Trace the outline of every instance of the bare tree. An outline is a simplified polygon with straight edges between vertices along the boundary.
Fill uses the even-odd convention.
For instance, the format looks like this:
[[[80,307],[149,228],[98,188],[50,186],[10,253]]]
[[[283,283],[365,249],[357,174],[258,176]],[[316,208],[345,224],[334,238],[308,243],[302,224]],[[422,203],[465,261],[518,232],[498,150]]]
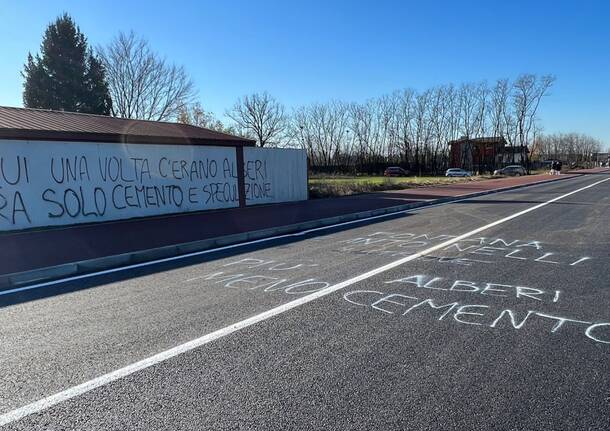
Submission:
[[[475,84],[467,83],[461,85],[458,91],[458,98],[460,110],[460,123],[462,136],[468,138],[472,138],[476,137],[478,106],[478,101],[476,88]]]
[[[415,104],[416,92],[411,89],[406,89],[398,94],[398,110],[399,134],[399,143],[402,162],[409,167],[412,161],[414,140],[412,131],[415,117]]]
[[[249,136],[253,136],[261,147],[272,145],[278,145],[288,129],[288,121],[285,111],[284,106],[266,92],[261,94],[256,93],[239,99],[231,110],[225,114],[234,121],[239,129]]]
[[[453,103],[451,99],[453,95],[453,87],[436,87],[433,91],[430,120],[432,129],[434,147],[432,149],[430,164],[429,168],[435,173],[438,173],[439,168],[447,165],[448,159],[448,152],[447,143],[453,139],[451,127]]]
[[[325,104],[314,104],[298,108],[295,112],[293,118],[293,129],[301,146],[307,150],[309,158],[314,166],[324,166],[328,167],[345,161],[344,153],[347,148],[347,128],[348,114],[346,105],[339,102],[330,102]]]
[[[476,137],[486,136],[489,122],[487,109],[488,107],[488,100],[490,93],[490,91],[485,81],[476,85],[474,89],[476,100],[476,109],[474,119],[474,132]]]
[[[520,75],[513,85],[514,92],[513,95],[513,101],[517,133],[518,145],[525,146],[528,144],[530,135],[536,122],[536,117],[539,105],[541,101],[555,81],[555,77],[549,75],[543,76],[539,79],[534,75],[530,74]]]
[[[413,141],[415,144],[415,152],[414,157],[415,167],[420,174],[425,167],[425,158],[430,143],[430,139],[432,135],[432,129],[430,125],[430,111],[432,99],[432,90],[426,90],[415,96],[414,127]]]
[[[197,102],[189,106],[188,105],[181,109],[176,118],[177,122],[201,127],[220,132],[234,134],[237,132],[233,128],[224,124],[211,112],[204,110],[199,102]]]
[[[505,124],[506,124],[505,115],[508,108],[508,104],[510,96],[510,84],[508,79],[499,79],[491,92],[488,111],[490,116],[490,125],[493,135],[493,136],[500,137],[505,136],[506,129]]]
[[[182,109],[191,102],[195,95],[194,85],[186,73],[183,67],[168,63],[151,50],[147,41],[130,32],[129,34],[121,33],[106,47],[99,47],[98,51],[106,70],[112,103],[112,115],[117,117],[161,121],[175,118]]]

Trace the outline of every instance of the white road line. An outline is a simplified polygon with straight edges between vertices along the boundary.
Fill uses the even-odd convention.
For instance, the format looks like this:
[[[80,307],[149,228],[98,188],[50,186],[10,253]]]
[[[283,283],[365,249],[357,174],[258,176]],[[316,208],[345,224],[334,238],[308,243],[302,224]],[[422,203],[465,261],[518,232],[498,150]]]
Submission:
[[[90,278],[103,275],[135,269],[188,258],[222,251],[285,238],[303,236],[313,232],[321,231],[382,218],[386,218],[398,215],[440,206],[456,203],[475,198],[477,196],[467,196],[463,198],[426,206],[407,209],[403,211],[393,212],[335,224],[301,231],[294,233],[275,236],[220,247],[212,249],[205,250],[134,264],[64,278],[11,289],[0,291],[1,296],[48,287],[68,282]],[[548,184],[549,180],[543,180],[526,185],[531,186]],[[499,194],[516,190],[510,187],[505,190],[499,189],[493,194]]]
[[[109,373],[98,377],[50,396],[4,414],[0,416],[0,427],[32,414],[37,413],[65,401],[86,393],[92,390],[162,362],[260,322],[278,315],[354,284],[372,277],[428,254],[446,247],[488,229],[499,225],[548,205],[559,200],[595,186],[610,179],[609,178],[594,183],[539,204],[473,230],[417,253],[400,259],[321,290],[297,299],[213,332]]]

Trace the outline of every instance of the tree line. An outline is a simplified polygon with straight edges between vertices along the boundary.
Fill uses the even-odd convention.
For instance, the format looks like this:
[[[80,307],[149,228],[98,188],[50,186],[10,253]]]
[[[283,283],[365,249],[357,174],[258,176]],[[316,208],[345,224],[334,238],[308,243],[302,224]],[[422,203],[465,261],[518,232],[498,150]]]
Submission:
[[[233,121],[228,128],[216,119],[216,127],[208,121],[205,125],[251,137],[261,146],[282,146],[306,149],[312,170],[322,172],[358,172],[379,173],[389,165],[399,165],[417,173],[440,173],[449,167],[450,142],[464,138],[503,137],[512,154],[522,153],[520,160],[527,160],[528,168],[542,167],[545,160],[556,159],[572,164],[587,166],[596,161],[595,153],[602,151],[603,143],[595,138],[577,133],[544,135],[537,115],[542,102],[555,82],[555,77],[551,75],[522,74],[515,79],[500,79],[491,85],[486,82],[444,85],[421,91],[406,89],[359,103],[333,101],[297,107],[290,112],[276,99],[267,93],[253,94],[239,99],[225,115]]]
[[[132,33],[120,33],[106,46],[90,47],[86,38],[71,17],[64,13],[46,28],[39,55],[29,55],[23,73],[25,79],[23,98],[25,107],[73,111],[137,119],[180,122],[254,138],[259,146],[282,146],[306,149],[312,169],[321,171],[378,172],[389,164],[402,166],[414,172],[437,173],[447,168],[449,161],[449,142],[461,138],[502,137],[514,151],[530,151],[530,156],[540,158],[563,158],[567,161],[585,162],[601,147],[601,142],[579,134],[544,135],[537,114],[556,79],[551,75],[522,74],[514,79],[499,79],[491,84],[484,82],[443,85],[421,91],[405,89],[362,102],[331,101],[300,106],[290,110],[268,93],[256,93],[239,98],[224,114],[227,120],[222,121],[200,105],[193,82],[183,67],[171,63],[154,52],[147,41]]]
[[[597,153],[601,152],[603,147],[602,142],[585,134],[575,133],[555,133],[537,137],[533,144],[535,151],[539,153],[541,158],[547,160],[561,160],[571,164],[586,166],[592,162],[600,161],[607,161],[607,157],[603,160],[598,160]]]
[[[492,86],[485,82],[444,85],[420,91],[405,89],[359,103],[335,101],[301,106],[288,113],[281,103],[266,93],[253,95],[240,99],[227,115],[234,120],[238,130],[258,139],[259,145],[295,146],[306,149],[313,169],[324,171],[379,171],[389,164],[396,164],[419,173],[439,173],[449,166],[449,142],[462,138],[503,137],[509,146],[525,153],[541,129],[537,115],[540,105],[555,81],[553,76],[537,76],[533,74],[524,74],[513,80],[499,79]]]

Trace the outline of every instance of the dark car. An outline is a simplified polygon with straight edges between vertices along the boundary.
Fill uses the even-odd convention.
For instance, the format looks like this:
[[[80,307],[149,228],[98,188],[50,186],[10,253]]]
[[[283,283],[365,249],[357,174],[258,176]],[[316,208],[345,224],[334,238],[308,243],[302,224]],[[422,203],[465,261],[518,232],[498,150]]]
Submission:
[[[522,166],[518,165],[511,165],[504,168],[500,169],[494,171],[494,175],[516,176],[520,176],[527,175],[527,171]]]
[[[408,176],[409,172],[406,170],[402,168],[398,167],[387,167],[384,172],[384,176],[389,177],[393,177]]]

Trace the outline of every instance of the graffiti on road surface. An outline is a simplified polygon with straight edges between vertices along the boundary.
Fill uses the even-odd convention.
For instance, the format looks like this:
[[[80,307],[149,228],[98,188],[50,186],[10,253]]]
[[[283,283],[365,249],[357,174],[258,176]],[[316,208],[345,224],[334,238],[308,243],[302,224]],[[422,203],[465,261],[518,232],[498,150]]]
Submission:
[[[572,256],[552,250],[547,250],[547,245],[541,241],[535,240],[508,239],[489,237],[476,237],[463,239],[440,250],[436,256],[423,256],[422,259],[467,266],[479,263],[484,264],[491,264],[505,259],[513,262],[517,261],[548,265],[575,266],[582,265],[593,258],[586,256]],[[423,248],[432,246],[459,236],[445,234],[437,235],[429,233],[419,234],[407,232],[403,233],[380,231],[361,237],[351,238],[342,242],[340,247],[337,251],[381,256],[400,257],[412,254]]]
[[[254,258],[244,258],[224,264],[221,271],[215,271],[187,279],[184,283],[207,282],[231,289],[241,289],[250,291],[271,292],[279,291],[291,295],[306,294],[315,292],[330,286],[330,283],[314,278],[308,278],[298,277],[298,270],[318,267],[318,263],[308,262],[291,262]]]
[[[348,303],[387,315],[416,318],[431,318],[437,321],[452,321],[462,325],[480,326],[498,330],[511,329],[520,330],[527,326],[533,330],[554,334],[567,332],[579,334],[597,343],[610,344],[610,323],[586,319],[568,317],[555,313],[549,313],[530,308],[536,304],[536,308],[544,303],[548,305],[557,304],[562,296],[560,290],[547,290],[531,287],[498,283],[457,280],[420,274],[388,280],[383,284],[396,289],[390,293],[372,289],[362,289],[346,292],[342,297]],[[462,300],[433,298],[429,295],[435,291],[440,295],[473,295],[491,301],[516,299],[521,303],[516,307],[508,308]],[[422,294],[412,293],[413,288],[420,292],[428,291]]]

